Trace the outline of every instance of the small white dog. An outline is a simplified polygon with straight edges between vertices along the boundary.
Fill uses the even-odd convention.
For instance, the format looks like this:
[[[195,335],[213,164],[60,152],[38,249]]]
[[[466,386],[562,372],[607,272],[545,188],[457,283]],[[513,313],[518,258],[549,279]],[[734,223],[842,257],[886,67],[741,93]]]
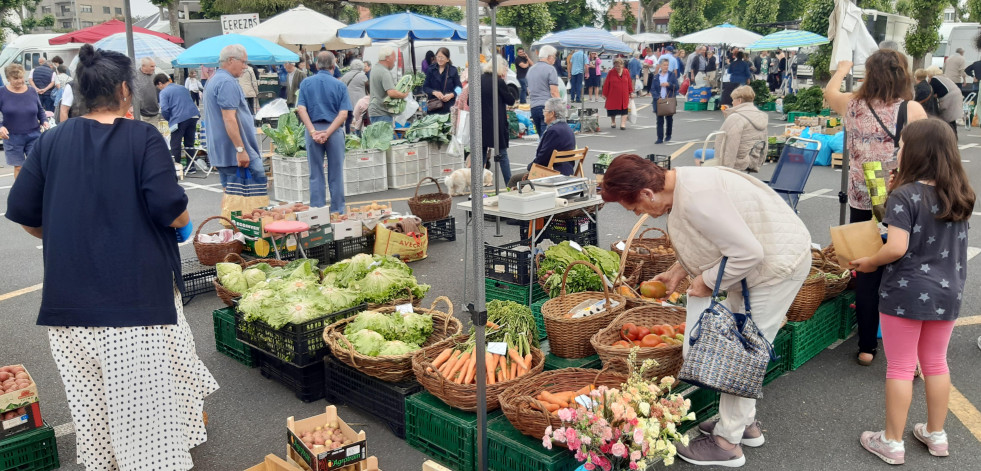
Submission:
[[[471,176],[471,168],[462,168],[454,171],[445,177],[444,184],[448,187],[448,191],[451,196],[459,196],[469,194],[470,190]],[[489,170],[483,168],[483,186],[493,186],[493,173]]]

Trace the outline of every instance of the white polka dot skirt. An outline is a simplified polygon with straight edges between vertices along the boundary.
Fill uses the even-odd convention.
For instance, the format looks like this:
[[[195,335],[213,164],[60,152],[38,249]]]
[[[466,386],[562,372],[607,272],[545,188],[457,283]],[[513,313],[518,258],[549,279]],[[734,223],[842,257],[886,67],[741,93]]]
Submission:
[[[183,313],[180,295],[175,289],[177,325],[115,328],[71,327],[48,327],[51,350],[64,384],[76,432],[77,460],[88,471],[171,470],[190,470],[193,466],[190,449],[205,442],[207,437],[202,417],[203,399],[218,389],[218,384],[196,353],[193,337]]]

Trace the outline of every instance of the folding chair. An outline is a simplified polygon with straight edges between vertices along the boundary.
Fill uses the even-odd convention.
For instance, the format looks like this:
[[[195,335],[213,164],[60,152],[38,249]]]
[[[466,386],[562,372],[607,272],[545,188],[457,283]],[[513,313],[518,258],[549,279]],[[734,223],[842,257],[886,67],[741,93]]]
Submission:
[[[555,169],[555,164],[569,162],[574,162],[574,167],[573,176],[584,177],[583,163],[588,151],[588,147],[583,147],[585,148],[566,151],[560,151],[554,150],[547,167],[550,169]]]
[[[207,178],[214,169],[208,158],[206,141],[206,129],[203,121],[201,121],[201,129],[196,132],[196,139],[201,144],[191,148],[186,147],[182,148],[182,158],[187,159],[188,164],[184,167],[184,171],[182,179],[188,177],[188,170],[196,167],[201,174],[199,178]]]
[[[710,143],[714,141],[715,137],[719,135],[723,135],[723,146],[725,145],[725,141],[727,137],[726,133],[723,131],[715,131],[706,136],[703,142],[700,154],[696,154],[695,163],[696,166],[714,166],[718,164],[718,160],[715,158],[716,150],[714,144],[712,145],[712,149],[708,148]],[[710,159],[706,158],[707,150],[712,150],[714,156]]]
[[[972,119],[976,111],[975,102],[977,97],[977,93],[971,92],[966,95],[963,100],[962,104],[964,117],[964,124],[965,128],[970,129],[972,124]]]
[[[821,147],[820,141],[795,137],[790,137],[786,142],[771,179],[765,182],[769,187],[775,191],[795,210],[810,174]],[[814,144],[816,148],[812,149],[792,145],[798,143]]]

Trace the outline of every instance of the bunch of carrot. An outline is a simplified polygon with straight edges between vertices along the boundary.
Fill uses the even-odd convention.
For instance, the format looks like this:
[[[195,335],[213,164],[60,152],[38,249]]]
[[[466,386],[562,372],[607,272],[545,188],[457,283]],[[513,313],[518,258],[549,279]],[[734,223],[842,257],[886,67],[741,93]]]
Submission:
[[[485,351],[486,383],[490,385],[520,377],[528,373],[532,367],[531,347],[526,337],[505,335],[505,341],[508,345],[507,354],[499,355]],[[475,384],[476,375],[477,357],[474,343],[468,342],[443,350],[431,364],[446,380],[461,384]]]
[[[575,398],[582,395],[587,395],[596,388],[591,384],[576,391],[568,391],[553,393],[544,390],[539,394],[535,398],[545,407],[546,411],[553,415],[557,415],[559,409],[567,408],[575,405]]]

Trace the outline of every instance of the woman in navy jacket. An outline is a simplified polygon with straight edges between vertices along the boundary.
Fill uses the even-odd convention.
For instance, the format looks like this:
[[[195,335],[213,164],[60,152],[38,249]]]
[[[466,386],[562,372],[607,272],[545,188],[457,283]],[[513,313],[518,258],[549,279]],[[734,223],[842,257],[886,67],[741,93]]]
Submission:
[[[443,114],[448,113],[455,102],[456,96],[455,90],[459,87],[462,87],[457,68],[450,63],[450,53],[447,48],[442,47],[437,50],[435,63],[430,66],[426,74],[426,78],[423,86],[424,92],[428,95],[429,99],[437,99],[442,101],[442,107],[437,110],[429,110],[428,113],[433,114]]]
[[[669,59],[661,59],[655,71],[649,75],[648,91],[650,92],[653,99],[652,108],[654,113],[657,114],[658,104],[658,99],[662,98],[675,99],[678,92],[679,86],[677,74],[669,70]],[[660,144],[671,139],[673,123],[673,114],[666,116],[657,116],[657,140],[654,144]],[[664,130],[665,121],[667,122],[666,135]]]

